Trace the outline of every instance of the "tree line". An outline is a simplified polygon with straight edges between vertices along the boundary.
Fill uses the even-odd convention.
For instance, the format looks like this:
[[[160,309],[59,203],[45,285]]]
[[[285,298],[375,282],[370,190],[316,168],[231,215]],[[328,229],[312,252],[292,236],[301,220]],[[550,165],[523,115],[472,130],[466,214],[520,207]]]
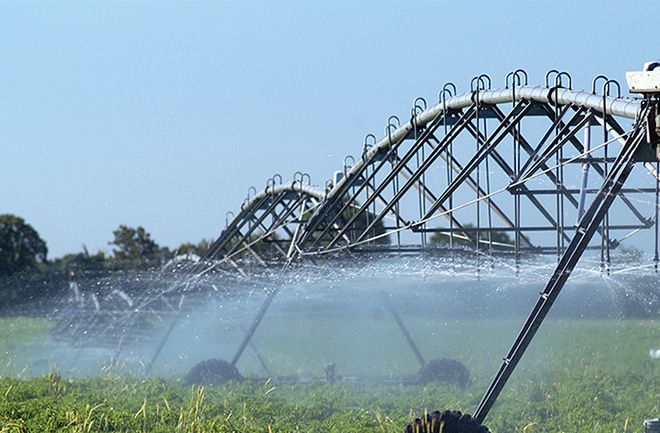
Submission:
[[[186,242],[173,251],[158,245],[141,225],[136,228],[121,225],[113,232],[114,238],[109,244],[113,246],[111,255],[101,251],[91,255],[84,245],[81,253],[68,254],[63,257],[48,261],[46,243],[32,226],[19,217],[11,214],[0,215],[0,279],[26,273],[52,273],[63,272],[68,274],[80,272],[84,273],[141,270],[146,270],[157,266],[179,254],[193,254],[201,256],[208,250],[211,241],[203,240],[196,244]],[[435,233],[430,240],[430,244],[444,244],[449,242],[447,234]],[[493,242],[511,243],[511,239],[504,233],[496,232],[493,237]],[[467,245],[471,242],[458,236],[453,242],[460,245]],[[379,227],[379,232],[384,232],[384,227]],[[469,223],[466,227],[473,227]],[[385,242],[390,240],[384,237]]]
[[[83,252],[66,255],[52,260],[47,259],[48,250],[46,243],[35,229],[22,218],[11,214],[2,214],[0,218],[0,312],[5,314],[18,305],[47,298],[66,288],[69,280],[78,276],[96,276],[124,271],[137,271],[150,269],[157,266],[179,254],[193,254],[201,256],[208,248],[210,241],[203,240],[197,244],[185,243],[173,251],[166,247],[159,246],[142,226],[135,228],[121,224],[113,233],[114,239],[109,243],[113,248],[110,254],[100,251],[91,255],[83,245]]]

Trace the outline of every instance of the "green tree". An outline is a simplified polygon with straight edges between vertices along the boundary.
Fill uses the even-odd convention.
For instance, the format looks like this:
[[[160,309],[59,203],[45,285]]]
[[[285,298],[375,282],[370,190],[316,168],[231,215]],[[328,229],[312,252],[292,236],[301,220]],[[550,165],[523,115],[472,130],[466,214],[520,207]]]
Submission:
[[[104,252],[100,251],[93,255],[88,252],[87,248],[83,244],[83,252],[75,254],[69,254],[51,261],[51,263],[57,271],[64,272],[70,276],[81,273],[84,274],[103,272],[107,270],[108,261]]]
[[[249,250],[256,252],[260,257],[265,258],[279,257],[279,255],[275,252],[273,244],[279,241],[280,239],[277,233],[272,233],[265,238],[262,231],[256,231],[249,236],[237,249],[233,254],[236,254],[236,257],[250,256],[251,254]],[[239,238],[232,238],[227,244],[221,254],[225,254],[229,251],[232,251],[234,247],[236,247]]]
[[[176,250],[176,254],[193,254],[202,257],[208,250],[210,246],[213,242],[212,240],[202,239],[198,244],[194,244],[189,242],[181,244]]]
[[[634,246],[627,247],[624,245],[619,245],[616,250],[616,260],[622,263],[632,264],[633,263],[641,263],[644,257],[644,252]]]
[[[363,233],[366,228],[373,222],[376,216],[371,210],[365,210],[356,218],[352,225],[347,231],[348,236],[354,241],[357,236]],[[382,218],[367,234],[365,238],[372,238],[377,237],[373,243],[379,245],[389,245],[391,242],[390,236],[380,236],[387,232]],[[338,224],[341,228],[349,221],[360,206],[359,201],[354,201],[352,206],[344,210],[338,220]],[[336,230],[330,230],[318,244],[321,245],[327,245],[336,234]],[[314,235],[314,239],[309,239],[308,245],[312,243],[316,237],[321,235],[326,228],[329,220],[319,225]],[[310,214],[303,215],[303,221],[309,220]],[[343,199],[337,209],[345,204],[347,200]]]
[[[38,264],[46,262],[47,248],[45,241],[41,239],[37,231],[28,224],[22,218],[9,214],[0,215],[0,276],[7,276],[19,272],[36,269]]]
[[[132,228],[121,224],[118,229],[113,231],[114,237],[114,241],[110,242],[111,245],[116,245],[119,249],[113,249],[114,259],[119,267],[126,269],[145,269],[156,265],[162,260],[170,255],[168,248],[160,248],[156,242],[151,239],[151,235],[142,227]]]

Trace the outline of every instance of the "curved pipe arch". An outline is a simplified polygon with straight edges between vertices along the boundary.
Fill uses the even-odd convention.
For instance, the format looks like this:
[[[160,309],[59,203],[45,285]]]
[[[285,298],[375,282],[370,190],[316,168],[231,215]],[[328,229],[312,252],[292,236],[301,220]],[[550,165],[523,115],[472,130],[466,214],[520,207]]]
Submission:
[[[295,173],[293,181],[285,183],[277,183],[281,176],[273,176],[263,191],[253,195],[251,191],[234,219],[237,223],[254,212],[262,212],[264,195],[274,196],[284,192],[295,194],[298,198],[309,199],[320,215],[342,198],[347,186],[352,184],[356,177],[362,174],[366,165],[383,160],[376,154],[387,154],[393,144],[411,135],[414,128],[425,128],[441,115],[460,112],[474,105],[475,84],[476,85],[480,104],[495,106],[527,101],[554,106],[572,107],[629,119],[635,119],[640,111],[642,104],[641,100],[620,97],[618,85],[607,80],[603,86],[603,94],[596,94],[592,91],[576,91],[571,89],[570,76],[564,72],[550,71],[546,76],[546,85],[551,78],[555,85],[551,88],[540,85],[527,85],[525,71],[517,70],[507,75],[504,88],[490,89],[490,77],[478,76],[473,79],[471,92],[456,94],[454,85],[450,83],[446,84],[439,95],[439,102],[435,105],[424,108],[422,100],[418,98],[414,103],[412,116],[409,121],[399,123],[399,117],[389,116],[384,137],[379,140],[372,133],[365,137],[361,158],[348,157],[344,158],[344,176],[334,184],[327,182],[322,187],[313,186],[306,182],[302,173]],[[562,79],[568,80],[568,88],[562,86]],[[304,227],[305,223],[300,219],[295,221]],[[611,86],[617,86],[616,90],[612,91]],[[293,244],[298,240],[292,239]]]
[[[584,91],[576,91],[569,88],[554,88],[550,100],[548,87],[524,85],[513,88],[507,88],[480,90],[479,95],[479,103],[493,105],[511,103],[514,98],[518,101],[523,100],[562,105],[570,105],[590,109],[600,113],[603,113],[603,96]],[[328,194],[329,199],[338,191],[342,191],[342,185],[352,176],[360,170],[365,161],[372,157],[374,153],[386,151],[390,145],[408,134],[413,127],[412,119],[392,131],[393,124],[389,123],[386,131],[388,135],[376,143],[367,151],[366,158],[358,160],[344,178],[340,180]],[[472,92],[452,96],[418,114],[414,120],[418,126],[424,126],[446,111],[463,109],[472,105]],[[642,103],[638,100],[605,96],[605,103],[606,114],[632,119],[636,117]],[[570,76],[564,72],[550,71],[546,76],[546,83],[550,74],[554,72],[557,74],[555,81],[561,82],[560,75],[565,74],[568,78],[570,87]]]

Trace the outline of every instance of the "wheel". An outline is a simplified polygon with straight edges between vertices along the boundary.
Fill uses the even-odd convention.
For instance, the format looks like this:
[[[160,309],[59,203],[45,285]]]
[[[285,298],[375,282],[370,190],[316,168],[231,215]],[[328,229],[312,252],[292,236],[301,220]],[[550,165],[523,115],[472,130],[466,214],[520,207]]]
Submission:
[[[193,384],[209,386],[219,386],[231,380],[241,381],[243,379],[237,369],[226,361],[218,359],[210,359],[201,362],[193,367],[186,376],[185,381],[185,385],[193,385]]]
[[[467,414],[463,414],[459,411],[449,411],[447,410],[443,412],[435,411],[421,418],[417,418],[414,422],[406,427],[405,433],[489,433],[488,427],[484,426],[477,420]]]
[[[464,389],[471,383],[469,370],[464,365],[457,361],[450,359],[443,358],[441,359],[434,359],[426,363],[419,371],[415,377],[415,384],[426,384],[433,381],[437,381],[453,383]]]

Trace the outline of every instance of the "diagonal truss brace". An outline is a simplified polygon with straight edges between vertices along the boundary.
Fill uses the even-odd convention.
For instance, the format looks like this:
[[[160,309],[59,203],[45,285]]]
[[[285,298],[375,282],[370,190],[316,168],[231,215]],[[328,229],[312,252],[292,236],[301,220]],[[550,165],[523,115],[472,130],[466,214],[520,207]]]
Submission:
[[[452,127],[446,136],[444,136],[439,145],[434,148],[424,161],[415,171],[392,199],[388,205],[375,217],[358,238],[358,242],[364,239],[365,235],[371,231],[384,217],[392,208],[404,194],[408,192],[433,162],[438,158],[448,145],[467,125],[476,114],[476,108],[473,104],[469,110],[462,115]],[[364,203],[360,210],[353,215],[343,229],[344,232],[352,225],[359,216],[375,198],[375,193]],[[391,181],[394,175],[400,173],[398,168],[391,172],[389,176],[379,186],[375,192],[379,194]],[[338,241],[339,235],[329,243],[328,248],[332,247]],[[426,141],[427,137],[423,135],[419,141]],[[404,158],[402,162],[408,162]],[[402,166],[399,163],[397,167]]]

